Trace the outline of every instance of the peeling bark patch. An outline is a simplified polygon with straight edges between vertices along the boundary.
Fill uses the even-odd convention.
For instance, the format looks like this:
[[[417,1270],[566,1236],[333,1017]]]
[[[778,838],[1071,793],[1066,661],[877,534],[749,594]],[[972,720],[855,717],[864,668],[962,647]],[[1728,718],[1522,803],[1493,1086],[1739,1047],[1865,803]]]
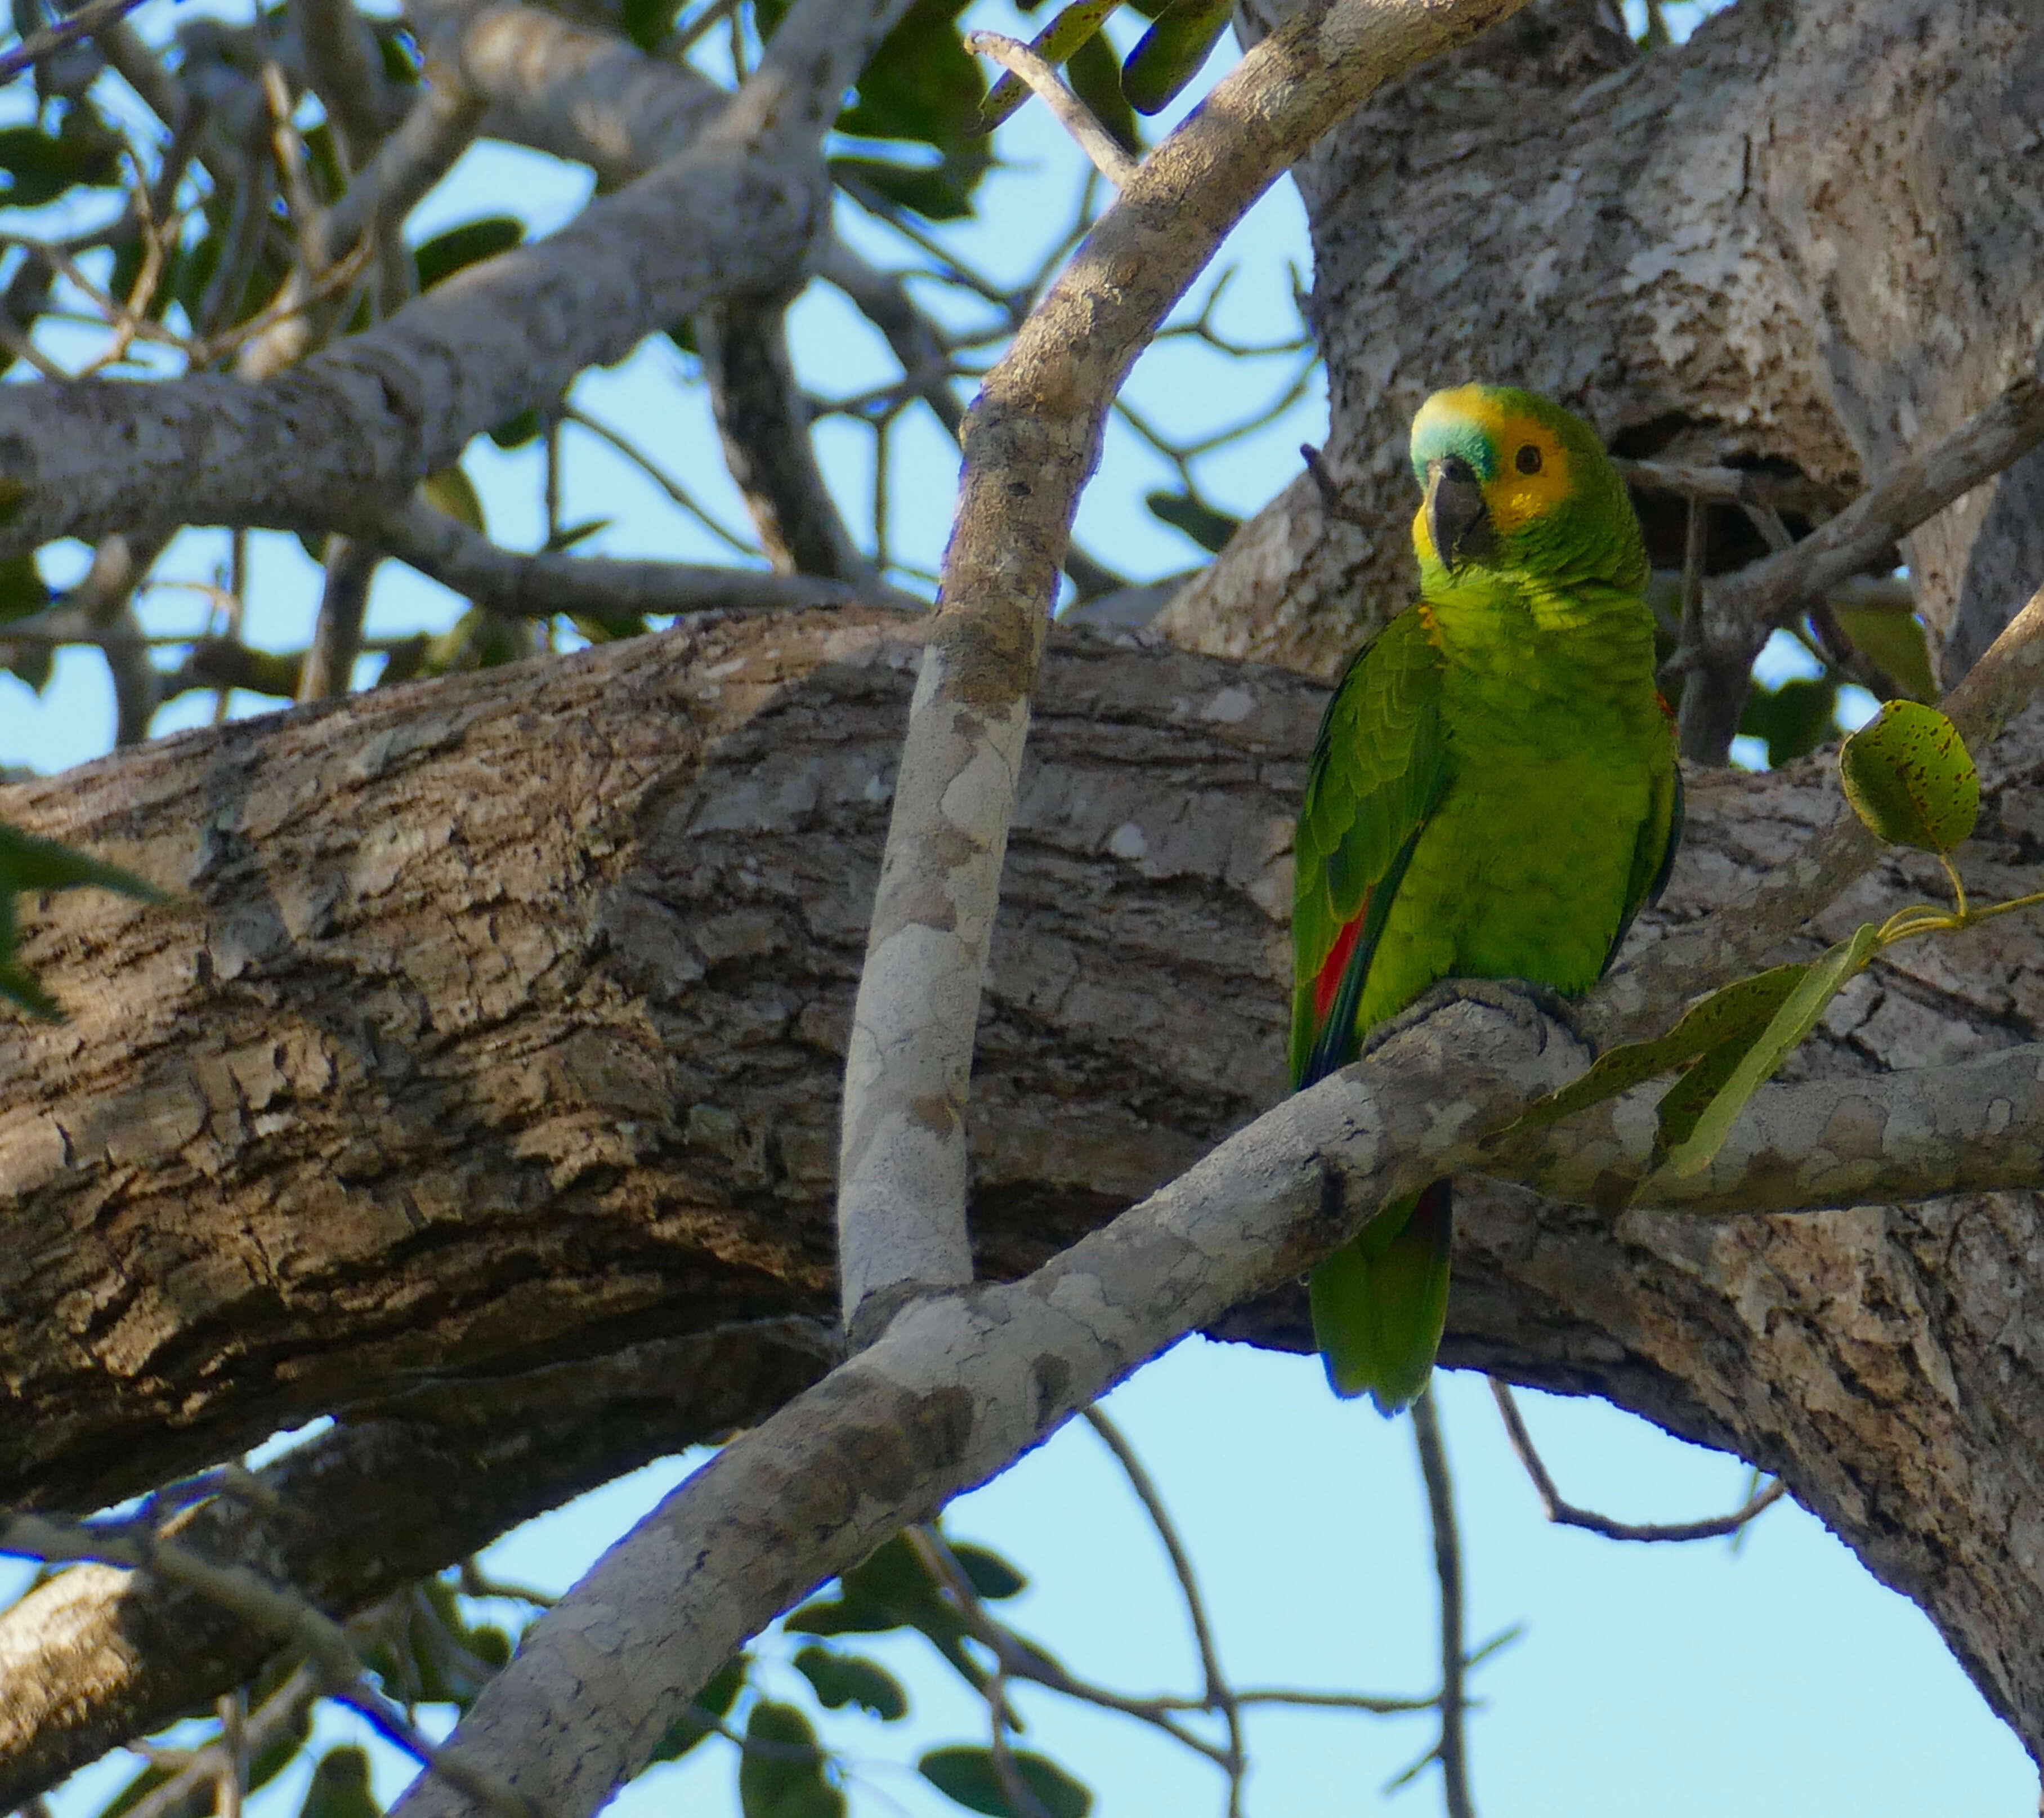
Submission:
[[[1053,1351],[1039,1355],[1032,1366],[1032,1381],[1034,1391],[1036,1421],[1042,1425],[1068,1409],[1072,1373],[1069,1361]]]
[[[1839,1103],[1825,1124],[1821,1143],[1842,1161],[1877,1161],[1883,1155],[1886,1120],[1881,1110],[1869,1100],[1854,1097]]]

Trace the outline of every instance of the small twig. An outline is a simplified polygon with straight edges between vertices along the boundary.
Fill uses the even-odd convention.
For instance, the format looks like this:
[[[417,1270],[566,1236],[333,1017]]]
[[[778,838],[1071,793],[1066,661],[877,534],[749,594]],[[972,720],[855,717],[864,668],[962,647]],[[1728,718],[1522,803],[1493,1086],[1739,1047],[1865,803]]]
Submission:
[[[1055,1663],[1020,1646],[1014,1634],[990,1616],[939,1531],[926,1526],[906,1530],[912,1547],[950,1596],[972,1635],[993,1654],[1009,1677],[1028,1681],[1078,1700],[1147,1722],[1182,1744],[1225,1768],[1227,1751],[1174,1720],[1172,1712],[1211,1710],[1208,1701],[1132,1697],[1076,1678]]]
[[[1785,1484],[1777,1478],[1729,1515],[1681,1524],[1627,1524],[1573,1505],[1562,1498],[1535,1448],[1508,1385],[1493,1377],[1489,1382],[1512,1449],[1532,1482],[1546,1519],[1554,1524],[1578,1528],[1615,1539],[1647,1543],[1682,1543],[1723,1536],[1742,1529],[1787,1493]]]
[[[283,295],[263,312],[213,337],[183,344],[194,366],[204,366],[232,351],[275,325],[302,315],[318,303],[352,285],[370,261],[375,249],[374,234],[365,233],[347,254],[300,295]]]
[[[1327,463],[1322,451],[1309,444],[1301,444],[1300,452],[1320,498],[1323,517],[1329,521],[1346,522],[1367,528],[1374,521],[1346,501],[1341,486]]]
[[[1098,171],[1118,190],[1125,186],[1139,167],[1062,79],[1054,67],[1024,42],[992,32],[976,31],[965,36],[966,49],[993,60],[1024,83],[1042,99]]]
[[[36,32],[23,40],[14,49],[0,56],[0,83],[6,83],[51,55],[80,40],[101,32],[142,3],[142,0],[87,0],[87,4],[58,24]]]
[[[1820,600],[1811,607],[1808,617],[1823,659],[1846,678],[1883,701],[1896,698],[1904,692],[1885,669],[1861,650],[1845,630],[1831,600]]]
[[[240,1818],[244,1793],[246,1788],[249,1761],[246,1729],[246,1696],[244,1689],[238,1688],[217,1700],[216,1708],[221,1730],[221,1748],[225,1759],[217,1781],[218,1796],[215,1818]]]
[[[1190,1558],[1157,1488],[1142,1462],[1115,1424],[1097,1405],[1085,1409],[1083,1416],[1117,1461],[1164,1547],[1180,1587],[1201,1660],[1207,1707],[1220,1710],[1226,1726],[1228,1741],[1226,1768],[1230,1778],[1229,1818],[1237,1818],[1247,1764],[1238,1701],[1223,1671],[1212,1627]]]
[[[417,1733],[393,1704],[366,1685],[363,1663],[344,1628],[295,1591],[272,1582],[248,1566],[217,1564],[135,1523],[73,1524],[39,1515],[17,1513],[0,1520],[0,1551],[46,1559],[89,1559],[144,1570],[190,1589],[261,1631],[305,1651],[316,1667],[321,1693],[365,1716],[381,1733],[464,1793],[508,1818],[549,1818],[540,1803],[452,1751],[442,1750]]]
[[[1445,1802],[1449,1818],[1474,1818],[1467,1781],[1464,1689],[1463,1592],[1459,1544],[1447,1459],[1431,1387],[1412,1404],[1412,1416],[1431,1514],[1436,1571],[1439,1585],[1441,1686],[1439,1739],[1434,1753],[1442,1768]]]
[[[559,1601],[557,1597],[526,1586],[494,1578],[486,1574],[472,1555],[460,1562],[460,1588],[463,1595],[476,1598],[492,1598],[523,1602],[541,1609],[549,1609]]]

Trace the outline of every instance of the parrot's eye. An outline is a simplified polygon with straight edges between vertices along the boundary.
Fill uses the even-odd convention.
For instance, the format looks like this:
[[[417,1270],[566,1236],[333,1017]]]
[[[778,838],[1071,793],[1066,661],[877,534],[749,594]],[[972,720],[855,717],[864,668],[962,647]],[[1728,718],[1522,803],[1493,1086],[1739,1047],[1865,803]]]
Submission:
[[[1515,464],[1520,473],[1529,475],[1540,471],[1543,465],[1542,455],[1538,448],[1529,444],[1520,446],[1515,457]]]

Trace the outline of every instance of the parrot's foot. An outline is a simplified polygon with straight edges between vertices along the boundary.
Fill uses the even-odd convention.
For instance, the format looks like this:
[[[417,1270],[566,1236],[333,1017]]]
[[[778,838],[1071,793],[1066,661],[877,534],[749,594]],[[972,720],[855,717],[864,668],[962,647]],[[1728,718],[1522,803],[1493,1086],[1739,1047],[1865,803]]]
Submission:
[[[1577,1020],[1577,1004],[1550,988],[1520,978],[1450,978],[1433,986],[1397,1016],[1374,1027],[1364,1036],[1359,1058],[1367,1057],[1385,1043],[1456,1003],[1473,1002],[1500,1013],[1521,1028],[1537,1031],[1556,1024],[1589,1055],[1596,1051]]]

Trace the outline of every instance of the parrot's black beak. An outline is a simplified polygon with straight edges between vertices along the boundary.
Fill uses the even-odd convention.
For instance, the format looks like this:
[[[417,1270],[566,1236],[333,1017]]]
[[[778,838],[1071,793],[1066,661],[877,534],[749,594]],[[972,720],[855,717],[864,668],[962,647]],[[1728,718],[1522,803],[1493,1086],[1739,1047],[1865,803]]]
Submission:
[[[1481,483],[1471,465],[1458,455],[1447,455],[1428,463],[1424,506],[1428,532],[1439,559],[1451,571],[1467,561],[1482,559],[1493,552],[1494,540]]]

